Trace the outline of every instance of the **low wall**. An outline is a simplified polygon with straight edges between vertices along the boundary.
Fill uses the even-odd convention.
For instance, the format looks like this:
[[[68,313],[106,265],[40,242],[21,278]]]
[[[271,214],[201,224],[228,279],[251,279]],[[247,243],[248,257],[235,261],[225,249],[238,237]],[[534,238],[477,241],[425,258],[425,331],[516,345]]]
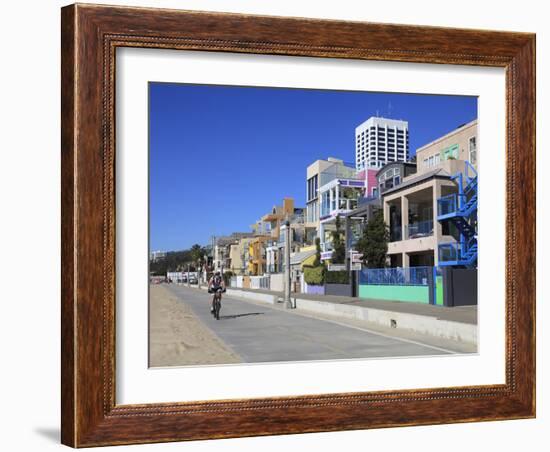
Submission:
[[[284,274],[282,273],[272,273],[274,274],[270,274],[270,290],[277,292],[283,292],[284,290]]]
[[[367,285],[361,284],[359,287],[359,298],[383,300],[407,302],[412,302],[429,304],[430,300],[430,295],[429,286],[395,285]]]
[[[305,284],[305,293],[309,294],[324,295],[325,293],[325,287],[322,285],[310,285],[306,283]]]
[[[263,302],[271,304],[276,304],[278,301],[278,296],[275,295],[256,292],[245,291],[232,289],[227,289],[226,294],[229,296],[233,296],[251,300]]]
[[[325,283],[325,295],[331,295],[351,297],[353,294],[352,286],[349,284],[332,284]]]
[[[270,283],[269,279],[271,279],[267,276],[250,276],[250,288],[253,289],[269,289]]]

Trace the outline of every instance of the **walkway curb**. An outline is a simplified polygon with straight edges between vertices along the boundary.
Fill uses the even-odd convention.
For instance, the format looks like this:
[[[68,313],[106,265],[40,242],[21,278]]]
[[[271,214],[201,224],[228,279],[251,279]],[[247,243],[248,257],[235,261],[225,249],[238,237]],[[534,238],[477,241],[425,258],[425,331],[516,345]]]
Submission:
[[[384,310],[340,303],[335,303],[291,297],[298,311],[322,314],[337,318],[344,318],[375,323],[387,327],[411,331],[425,335],[471,344],[477,344],[477,325],[467,323],[445,320],[430,316]],[[278,303],[280,296],[268,294],[231,289],[227,289],[227,294],[246,299],[272,304]]]
[[[357,306],[296,298],[296,309],[338,317],[371,322],[387,327],[413,331],[420,334],[473,344],[477,344],[477,325],[440,319],[429,316],[376,309]]]

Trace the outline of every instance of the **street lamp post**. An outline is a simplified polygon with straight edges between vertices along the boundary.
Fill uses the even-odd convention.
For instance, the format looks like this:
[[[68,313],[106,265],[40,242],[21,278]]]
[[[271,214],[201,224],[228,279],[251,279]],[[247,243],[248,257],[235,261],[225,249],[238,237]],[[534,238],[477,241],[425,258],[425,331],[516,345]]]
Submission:
[[[284,274],[285,284],[284,286],[285,290],[284,296],[285,308],[292,308],[291,297],[290,299],[291,291],[290,251],[290,223],[288,220],[281,229],[285,228],[284,229],[285,242],[284,253],[285,270]]]

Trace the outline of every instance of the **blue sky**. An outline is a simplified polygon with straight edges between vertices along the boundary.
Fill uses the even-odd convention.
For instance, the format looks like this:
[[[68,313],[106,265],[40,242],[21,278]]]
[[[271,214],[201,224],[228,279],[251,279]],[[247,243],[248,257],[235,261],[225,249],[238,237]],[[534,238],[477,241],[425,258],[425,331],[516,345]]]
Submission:
[[[206,245],[212,235],[224,235],[236,231],[248,231],[252,223],[287,196],[294,197],[296,206],[305,206],[306,167],[315,160],[332,156],[354,164],[354,128],[373,115],[409,121],[410,147],[411,155],[421,146],[477,117],[477,97],[462,96],[420,95],[340,91],[149,83],[150,245],[151,250],[182,250],[196,243]]]

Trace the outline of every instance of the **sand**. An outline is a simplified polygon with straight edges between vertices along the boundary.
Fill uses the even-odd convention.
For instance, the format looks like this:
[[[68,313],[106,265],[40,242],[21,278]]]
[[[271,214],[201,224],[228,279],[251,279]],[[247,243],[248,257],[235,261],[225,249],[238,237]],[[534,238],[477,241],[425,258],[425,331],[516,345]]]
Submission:
[[[232,351],[207,327],[195,316],[191,309],[182,302],[178,302],[175,296],[161,284],[156,285],[150,285],[150,339],[149,349],[150,367],[156,367],[237,363],[242,362],[239,356]]]

